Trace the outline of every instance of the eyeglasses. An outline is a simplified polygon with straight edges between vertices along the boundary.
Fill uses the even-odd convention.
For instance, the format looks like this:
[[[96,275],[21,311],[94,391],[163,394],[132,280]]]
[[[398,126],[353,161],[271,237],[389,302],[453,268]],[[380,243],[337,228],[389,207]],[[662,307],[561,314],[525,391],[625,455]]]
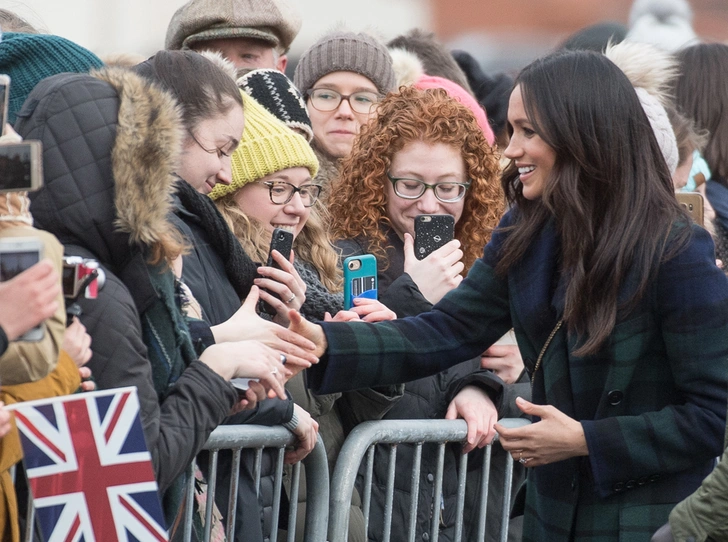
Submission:
[[[238,147],[239,141],[235,139],[231,139],[228,143],[221,147],[212,149],[209,149],[202,145],[199,141],[191,131],[188,132],[192,139],[201,149],[210,154],[217,154],[218,158],[226,157],[230,157],[237,147]]]
[[[320,194],[321,190],[321,186],[316,184],[305,184],[299,187],[284,181],[256,181],[256,183],[264,185],[268,187],[271,202],[277,205],[283,205],[289,203],[292,199],[295,193],[299,193],[304,207],[310,207],[314,205]]]
[[[462,183],[454,182],[444,182],[433,184],[428,184],[420,180],[405,178],[398,178],[392,177],[388,171],[387,176],[394,188],[395,193],[400,197],[406,199],[417,199],[424,195],[425,192],[428,188],[433,190],[436,198],[443,203],[451,203],[459,201],[464,197],[471,182]]]
[[[316,109],[322,112],[328,112],[336,110],[340,105],[343,100],[347,100],[350,106],[353,111],[362,114],[369,114],[373,108],[379,103],[381,96],[375,92],[363,91],[353,93],[349,95],[343,95],[336,91],[329,89],[309,89],[306,94],[310,97],[310,104]]]

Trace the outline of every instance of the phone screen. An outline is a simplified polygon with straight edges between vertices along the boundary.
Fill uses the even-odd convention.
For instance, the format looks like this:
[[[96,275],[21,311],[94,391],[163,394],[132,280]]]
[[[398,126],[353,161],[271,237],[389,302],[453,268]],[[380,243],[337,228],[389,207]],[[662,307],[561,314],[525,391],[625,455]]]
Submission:
[[[0,253],[0,281],[7,281],[13,278],[25,270],[39,262],[39,255],[38,251],[25,251],[21,252],[10,252]]]
[[[32,175],[31,146],[27,144],[0,145],[0,189],[7,191],[20,191],[32,189]]]

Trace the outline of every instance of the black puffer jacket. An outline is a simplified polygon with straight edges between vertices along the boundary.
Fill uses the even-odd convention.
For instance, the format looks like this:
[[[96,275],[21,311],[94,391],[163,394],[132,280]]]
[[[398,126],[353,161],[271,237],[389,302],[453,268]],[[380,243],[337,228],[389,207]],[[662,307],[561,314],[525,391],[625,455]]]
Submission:
[[[230,318],[241,307],[241,296],[247,295],[256,275],[256,268],[228,227],[210,199],[198,193],[184,181],[180,180],[177,185],[173,222],[191,246],[183,261],[183,279],[201,306],[206,323],[211,326],[218,325]],[[256,492],[254,471],[255,451],[242,451],[239,479],[235,542],[258,542],[267,540],[267,533],[272,532],[272,508],[274,499],[275,451],[267,449],[262,456],[260,493]],[[254,424],[271,426],[289,422],[293,415],[293,400],[283,401],[276,398],[263,400],[253,411],[243,411],[226,420],[225,424]],[[221,451],[219,455],[216,502],[223,516],[227,516],[232,454],[228,451]],[[199,462],[203,473],[207,475],[207,453],[202,453]]]
[[[450,401],[466,386],[474,385],[485,389],[498,407],[499,417],[516,416],[513,396],[507,404],[502,397],[509,387],[489,371],[480,369],[480,357],[460,364],[433,376],[406,383],[403,397],[385,414],[384,419],[443,419]],[[431,535],[432,514],[439,515],[439,540],[454,540],[456,516],[457,468],[462,446],[453,444],[446,446],[442,490],[443,499],[438,510],[430,510],[434,492],[434,478],[437,467],[437,444],[425,444],[422,449],[416,535],[415,540],[428,540]],[[378,288],[379,300],[396,313],[399,318],[416,315],[430,310],[432,305],[420,292],[416,284],[404,270],[404,245],[394,231],[387,228],[388,266],[378,260]],[[411,481],[409,474],[413,466],[415,445],[401,443],[397,448],[397,459],[391,540],[407,540],[408,534]],[[375,453],[369,532],[369,540],[381,540],[388,471],[389,446],[378,446]],[[477,467],[482,464],[482,450],[472,451],[469,457],[468,492],[470,497],[466,499],[465,518],[476,518],[477,513],[475,478],[480,479]],[[489,526],[487,540],[496,540],[497,528],[493,528],[494,524],[499,524],[502,487],[491,482],[488,508]],[[368,242],[365,237],[337,242],[343,257],[368,253]],[[497,467],[503,463],[504,453],[499,446],[493,448],[492,477],[502,484],[503,469]],[[475,540],[475,535],[465,531],[463,540]],[[364,468],[361,469],[358,483],[363,483]],[[475,521],[466,519],[466,526]],[[522,468],[518,484],[522,481]]]
[[[160,490],[166,490],[187,467],[215,427],[227,416],[237,396],[232,386],[198,360],[189,365],[160,404],[153,385],[152,369],[143,340],[139,315],[157,300],[144,256],[145,248],[175,230],[168,221],[174,180],[171,175],[181,143],[181,123],[172,97],[125,70],[107,69],[93,75],[63,74],[46,79],[35,87],[18,116],[16,130],[25,138],[42,140],[45,186],[32,196],[32,212],[37,227],[53,232],[64,245],[67,254],[97,258],[106,273],[106,283],[97,300],[82,300],[82,320],[93,340],[93,356],[88,365],[100,389],[136,385],[139,396],[142,422]]]

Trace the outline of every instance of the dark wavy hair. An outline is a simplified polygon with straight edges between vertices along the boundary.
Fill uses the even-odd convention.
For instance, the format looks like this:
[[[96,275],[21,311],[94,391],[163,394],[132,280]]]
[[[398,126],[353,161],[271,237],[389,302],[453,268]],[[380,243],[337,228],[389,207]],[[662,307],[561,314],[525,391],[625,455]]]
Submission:
[[[682,249],[690,235],[690,227],[671,228],[675,223],[687,225],[690,220],[675,199],[671,176],[650,125],[632,85],[622,71],[603,55],[594,52],[568,51],[553,54],[535,61],[520,73],[513,85],[520,87],[527,115],[536,132],[556,153],[555,163],[539,200],[530,201],[524,197],[514,161],[503,170],[502,185],[509,202],[516,207],[516,220],[502,248],[496,271],[502,275],[522,258],[547,221],[554,219],[562,246],[562,272],[568,275],[563,318],[569,330],[579,337],[578,355],[595,354],[613,330],[620,310],[628,311],[635,306],[656,274],[660,263]],[[637,283],[623,298],[620,289],[629,277]],[[666,251],[668,235],[672,241]]]
[[[388,95],[381,103],[375,120],[363,127],[355,142],[351,153],[342,163],[339,178],[334,182],[328,202],[328,207],[331,218],[330,231],[333,240],[353,238],[365,233],[370,240],[369,251],[382,261],[387,263],[387,239],[380,225],[392,226],[385,209],[387,199],[385,184],[389,182],[386,176],[393,156],[410,142],[443,143],[455,147],[461,151],[471,183],[465,197],[463,213],[455,228],[455,236],[461,243],[463,252],[464,274],[480,256],[504,210],[504,199],[497,181],[499,169],[498,156],[488,144],[471,111],[441,89],[419,90],[412,87],[402,87],[399,92]]]

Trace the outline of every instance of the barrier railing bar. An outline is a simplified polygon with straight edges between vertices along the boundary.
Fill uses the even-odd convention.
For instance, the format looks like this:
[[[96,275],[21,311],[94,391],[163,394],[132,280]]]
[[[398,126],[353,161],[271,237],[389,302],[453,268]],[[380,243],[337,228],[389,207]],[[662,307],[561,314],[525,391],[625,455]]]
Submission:
[[[456,529],[454,542],[461,542],[462,538],[464,515],[464,508],[468,455],[466,454],[462,454],[459,460],[458,481],[458,488],[456,508]]]
[[[409,524],[409,542],[414,542],[416,534],[416,523],[419,498],[419,488],[422,450],[423,446],[422,442],[415,443],[415,453],[412,470],[411,481],[411,498]]]

